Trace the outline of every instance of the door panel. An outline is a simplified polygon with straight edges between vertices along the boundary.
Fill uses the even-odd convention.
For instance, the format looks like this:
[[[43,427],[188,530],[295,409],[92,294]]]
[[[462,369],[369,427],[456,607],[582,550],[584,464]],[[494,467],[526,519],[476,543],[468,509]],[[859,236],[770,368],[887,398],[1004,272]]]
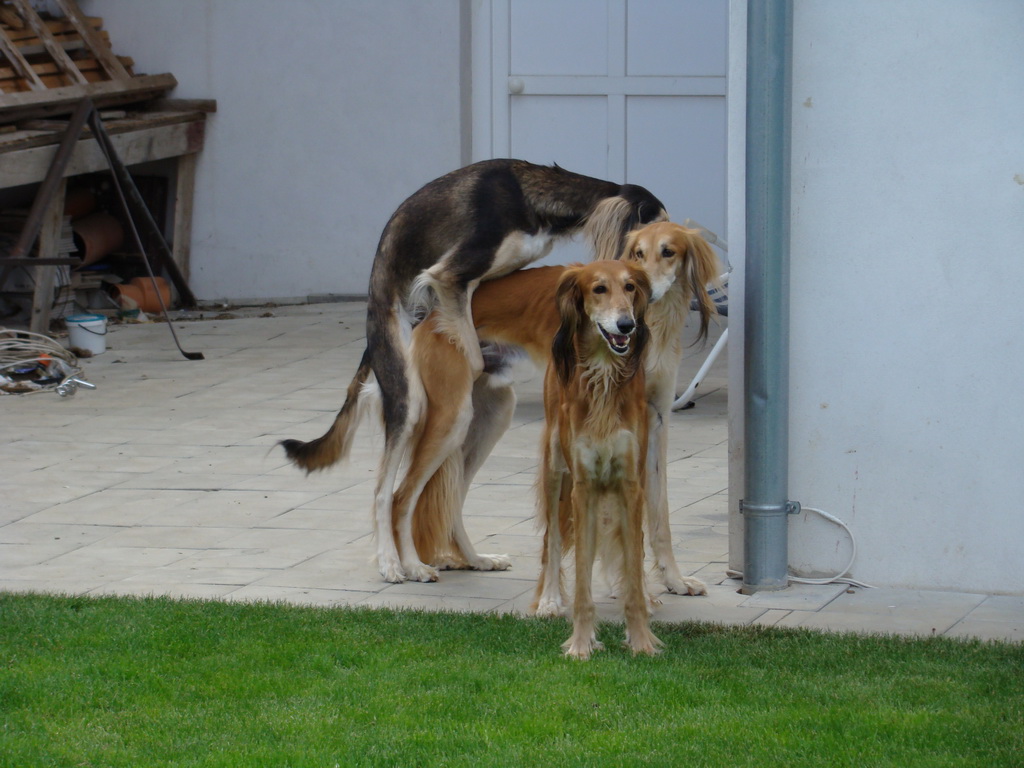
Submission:
[[[724,235],[726,222],[726,88],[728,3],[723,0],[480,0],[474,11],[473,80],[474,159],[511,156],[621,182],[642,184],[663,200],[675,221],[691,218]],[[555,252],[546,260],[552,264],[589,258],[581,246],[568,252]]]
[[[605,179],[609,172],[607,160],[608,111],[606,97],[597,96],[527,96],[514,99],[511,106],[511,156],[542,164],[556,163],[570,170]],[[573,130],[565,130],[565,126],[573,126]]]
[[[637,76],[724,76],[727,70],[726,44],[728,32],[728,19],[723,2],[704,0],[634,0],[627,5],[627,74]]]
[[[627,166],[633,176],[650,189],[664,202],[673,220],[680,221],[691,218],[725,237],[726,186],[725,182],[726,124],[725,99],[712,97],[640,97],[627,99]]]
[[[591,0],[515,0],[509,5],[510,35],[510,71],[522,75],[607,75],[608,19],[603,7]]]

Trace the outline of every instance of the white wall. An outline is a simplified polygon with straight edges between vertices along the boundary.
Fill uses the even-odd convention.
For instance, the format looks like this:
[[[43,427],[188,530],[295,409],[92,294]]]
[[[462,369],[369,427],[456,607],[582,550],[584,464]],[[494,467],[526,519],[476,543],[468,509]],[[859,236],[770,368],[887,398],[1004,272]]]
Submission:
[[[1024,517],[1019,509],[1024,495],[1024,430],[1019,408],[1024,374],[1024,137],[1024,72],[1021,43],[1024,38],[1024,5],[1014,0],[860,0],[796,0],[794,20],[790,498],[825,509],[852,524],[861,550],[852,575],[877,585],[1024,593]],[[798,571],[825,572],[846,559],[845,537],[803,516],[790,520],[790,563]]]
[[[199,160],[190,283],[200,300],[293,297],[330,294],[366,294],[370,265],[380,232],[394,208],[423,183],[462,164],[469,155],[463,145],[463,89],[461,55],[464,4],[457,0],[302,0],[284,3],[266,0],[80,0],[83,12],[103,17],[117,53],[134,57],[138,73],[172,72],[180,82],[173,97],[217,99],[218,112],[209,119],[206,146]]]

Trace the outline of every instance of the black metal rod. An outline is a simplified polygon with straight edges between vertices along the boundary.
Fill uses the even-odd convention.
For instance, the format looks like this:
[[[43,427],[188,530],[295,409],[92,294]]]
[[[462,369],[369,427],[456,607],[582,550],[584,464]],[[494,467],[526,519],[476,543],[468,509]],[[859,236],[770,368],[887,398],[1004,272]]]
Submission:
[[[157,284],[155,276],[135,223],[135,217],[129,200],[135,200],[134,213],[140,216],[147,227],[166,251],[166,266],[173,266],[173,260],[160,232],[126,168],[117,155],[98,113],[94,110],[90,116],[90,124],[99,145],[112,171],[113,183],[137,248],[143,256],[143,260],[152,283],[165,320],[179,352],[188,360],[204,360],[204,355],[199,352],[188,352],[183,349],[168,314],[165,302]],[[195,300],[190,291],[189,296],[194,307]]]
[[[97,111],[93,111],[90,117],[90,125],[97,141],[107,160],[114,178],[121,188],[126,202],[126,210],[130,219],[138,222],[156,248],[155,254],[158,258],[162,268],[166,270],[179,295],[182,305],[193,309],[197,304],[196,299],[178,267],[159,227],[153,217],[126,167],[120,159]]]

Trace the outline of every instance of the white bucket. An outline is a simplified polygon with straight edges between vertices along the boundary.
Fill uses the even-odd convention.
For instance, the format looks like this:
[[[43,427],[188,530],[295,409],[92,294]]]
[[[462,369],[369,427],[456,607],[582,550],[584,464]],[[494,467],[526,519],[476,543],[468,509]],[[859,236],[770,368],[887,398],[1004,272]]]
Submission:
[[[88,351],[95,355],[106,351],[106,319],[103,315],[93,314],[82,314],[66,317],[65,322],[69,331],[69,342],[71,347]]]

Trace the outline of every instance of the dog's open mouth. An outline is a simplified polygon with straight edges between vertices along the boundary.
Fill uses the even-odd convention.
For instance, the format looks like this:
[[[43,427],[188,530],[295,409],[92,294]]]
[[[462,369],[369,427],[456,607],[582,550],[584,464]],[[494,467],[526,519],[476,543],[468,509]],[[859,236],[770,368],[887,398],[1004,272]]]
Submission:
[[[618,355],[623,355],[627,353],[629,349],[630,339],[631,335],[611,334],[602,327],[599,324],[598,327],[612,352]]]

